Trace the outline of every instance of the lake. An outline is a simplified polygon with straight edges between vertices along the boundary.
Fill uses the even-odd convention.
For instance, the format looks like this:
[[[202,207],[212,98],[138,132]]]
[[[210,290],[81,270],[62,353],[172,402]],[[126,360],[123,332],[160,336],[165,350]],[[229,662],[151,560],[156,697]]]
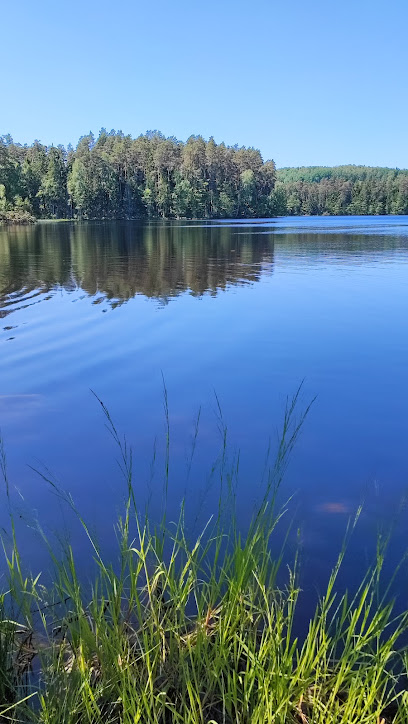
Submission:
[[[113,525],[126,492],[116,460],[117,454],[94,391],[108,408],[118,429],[133,447],[136,491],[142,510],[147,504],[152,518],[160,516],[166,455],[166,427],[163,380],[167,391],[170,430],[169,517],[176,517],[185,494],[192,527],[202,525],[217,508],[223,425],[227,427],[228,465],[240,460],[237,481],[237,517],[244,528],[259,496],[269,440],[275,445],[287,395],[291,396],[303,380],[298,413],[316,396],[291,460],[281,492],[281,502],[293,495],[287,516],[294,523],[288,546],[293,550],[299,537],[310,586],[319,584],[336,557],[349,518],[364,501],[363,513],[351,544],[347,576],[358,581],[362,564],[371,559],[379,526],[388,526],[397,517],[391,560],[405,550],[407,514],[399,509],[408,488],[408,370],[408,217],[303,217],[239,221],[183,222],[40,223],[32,227],[0,228],[0,425],[7,455],[13,502],[19,515],[19,538],[33,568],[48,565],[36,526],[62,537],[69,535],[76,551],[87,548],[59,495],[33,469],[48,469],[73,500],[108,552],[114,547]],[[3,489],[0,523],[6,525],[7,511]]]

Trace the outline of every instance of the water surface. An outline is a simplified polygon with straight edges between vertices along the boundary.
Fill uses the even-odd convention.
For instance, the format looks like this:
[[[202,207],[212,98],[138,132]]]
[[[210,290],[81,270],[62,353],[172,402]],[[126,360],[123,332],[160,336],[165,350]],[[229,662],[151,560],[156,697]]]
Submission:
[[[306,563],[317,580],[334,560],[349,516],[364,498],[365,507],[352,552],[350,569],[358,579],[362,562],[369,558],[378,525],[391,522],[407,489],[408,251],[408,217],[312,217],[249,221],[122,223],[42,223],[33,227],[0,229],[0,424],[5,441],[15,502],[24,522],[39,519],[45,529],[71,533],[79,546],[62,502],[32,470],[44,465],[55,474],[102,540],[110,540],[114,518],[125,493],[115,459],[114,444],[105,429],[99,405],[89,390],[97,392],[134,448],[137,493],[142,507],[149,501],[153,516],[159,511],[162,497],[165,443],[163,376],[168,390],[171,459],[169,494],[169,511],[176,517],[182,495],[187,493],[193,517],[204,520],[214,511],[219,489],[210,468],[221,452],[220,426],[228,426],[230,459],[241,449],[237,505],[239,521],[245,526],[259,492],[268,441],[274,442],[287,394],[292,394],[304,378],[301,406],[317,395],[289,467],[282,496],[295,495],[291,509],[300,528]],[[35,565],[43,560],[37,537],[22,524],[21,535]],[[396,534],[395,556],[406,546],[404,512]],[[199,433],[192,461],[195,421],[201,406]],[[221,406],[224,423],[220,421],[215,392]]]

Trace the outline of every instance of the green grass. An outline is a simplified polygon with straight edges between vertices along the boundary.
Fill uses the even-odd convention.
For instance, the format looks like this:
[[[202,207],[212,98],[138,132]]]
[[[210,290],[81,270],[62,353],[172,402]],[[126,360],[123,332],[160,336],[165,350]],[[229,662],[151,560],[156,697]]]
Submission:
[[[108,424],[117,445],[128,494],[122,518],[117,522],[119,565],[114,567],[102,558],[91,532],[69,496],[60,492],[79,518],[96,562],[91,592],[79,580],[74,555],[69,548],[61,563],[49,549],[56,568],[53,587],[43,588],[41,579],[26,575],[19,554],[14,524],[11,516],[12,552],[4,553],[8,569],[8,584],[0,603],[0,722],[43,722],[47,724],[78,724],[96,722],[218,724],[313,724],[371,724],[408,722],[408,696],[403,687],[408,661],[408,655],[402,644],[408,628],[408,611],[396,617],[387,586],[381,583],[386,541],[379,540],[376,559],[352,597],[338,592],[337,576],[358,514],[350,523],[343,548],[303,640],[295,639],[294,618],[301,615],[302,601],[296,558],[281,587],[276,582],[281,559],[272,557],[271,544],[280,515],[275,498],[305,415],[296,420],[297,394],[286,409],[276,460],[267,477],[263,496],[246,536],[241,536],[233,517],[228,527],[224,526],[223,505],[232,505],[233,489],[228,474],[222,481],[227,493],[221,493],[219,510],[199,537],[191,542],[187,537],[183,504],[178,522],[172,525],[164,516],[159,527],[152,527],[147,517],[139,515],[133,490],[131,452],[121,439],[105,407]],[[8,499],[10,495],[5,455],[1,447],[1,461]]]

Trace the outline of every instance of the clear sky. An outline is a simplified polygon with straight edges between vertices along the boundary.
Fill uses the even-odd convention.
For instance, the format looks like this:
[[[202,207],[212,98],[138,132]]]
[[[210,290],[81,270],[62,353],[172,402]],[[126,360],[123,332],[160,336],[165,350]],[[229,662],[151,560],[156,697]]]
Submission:
[[[116,3],[103,0],[19,0],[2,4],[0,15],[0,133],[10,133],[17,142],[30,143],[37,138],[46,144],[73,143],[90,130],[97,134],[101,127],[120,129],[135,136],[152,128],[184,140],[191,134],[213,135],[217,142],[259,147],[265,159],[273,158],[278,166],[356,164],[408,167],[408,0],[184,0],[145,2],[138,0],[120,0]]]

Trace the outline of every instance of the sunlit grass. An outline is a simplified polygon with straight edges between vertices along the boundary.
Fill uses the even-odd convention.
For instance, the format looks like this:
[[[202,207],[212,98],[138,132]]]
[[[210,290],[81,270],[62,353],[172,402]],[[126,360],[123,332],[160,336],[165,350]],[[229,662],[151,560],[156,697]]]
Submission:
[[[352,597],[338,592],[337,578],[347,544],[360,512],[350,521],[344,546],[303,640],[295,638],[295,616],[301,614],[302,601],[296,557],[283,585],[278,586],[279,557],[272,556],[270,543],[281,514],[276,506],[276,495],[306,413],[296,418],[297,394],[286,408],[276,458],[266,477],[264,494],[245,537],[237,528],[233,514],[226,526],[222,498],[214,518],[193,542],[187,534],[183,504],[178,522],[171,524],[164,515],[158,528],[138,511],[133,488],[131,451],[120,437],[105,407],[101,405],[117,446],[128,493],[122,517],[117,523],[119,566],[103,560],[93,536],[68,494],[58,491],[79,518],[96,562],[91,593],[83,586],[71,548],[61,562],[49,548],[56,567],[53,587],[44,589],[39,578],[27,576],[18,552],[18,543],[11,515],[12,551],[4,554],[8,570],[8,584],[0,602],[0,720],[68,724],[91,722],[222,724],[242,723],[323,724],[371,724],[408,722],[408,699],[403,687],[408,655],[401,643],[408,629],[408,611],[396,616],[386,587],[382,598],[380,592],[386,542],[379,540],[376,559]],[[9,502],[10,492],[5,454],[1,446],[1,465]],[[167,424],[166,469],[169,461],[169,428]]]

